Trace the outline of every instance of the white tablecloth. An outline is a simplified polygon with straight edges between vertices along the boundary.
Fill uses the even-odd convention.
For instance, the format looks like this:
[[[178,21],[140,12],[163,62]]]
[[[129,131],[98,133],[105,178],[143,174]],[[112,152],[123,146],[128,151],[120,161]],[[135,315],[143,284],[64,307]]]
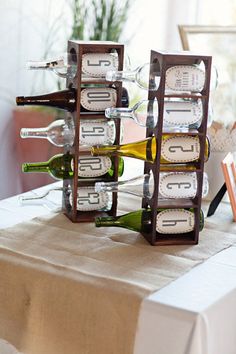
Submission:
[[[135,354],[167,354],[171,353],[180,354],[236,354],[236,247],[233,246],[212,257],[204,263],[198,266],[166,287],[148,297],[143,301],[140,313],[138,329],[136,337]]]
[[[140,309],[139,320],[136,335],[134,354],[236,354],[236,348],[236,247],[232,246],[212,257],[202,264],[192,269],[191,271],[157,292],[144,299]],[[19,207],[16,196],[0,202],[0,228],[11,226],[19,222],[28,220],[36,216],[40,216],[48,213],[47,208],[40,206]],[[0,354],[15,354],[14,348],[0,340]],[[229,205],[225,205],[229,220],[231,217],[231,211]],[[230,228],[231,233],[235,231],[233,223]],[[39,189],[39,193],[48,188]]]

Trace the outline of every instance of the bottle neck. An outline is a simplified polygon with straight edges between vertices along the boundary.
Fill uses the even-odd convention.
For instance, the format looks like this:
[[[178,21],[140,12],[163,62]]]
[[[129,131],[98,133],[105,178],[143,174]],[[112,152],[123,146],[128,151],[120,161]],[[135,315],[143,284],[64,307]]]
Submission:
[[[20,132],[21,139],[22,138],[43,138],[47,139],[48,135],[48,131],[47,128],[22,128]]]
[[[118,119],[116,118],[121,119],[126,118],[130,119],[134,119],[133,114],[133,110],[128,108],[108,108],[105,110],[105,114],[107,118]]]
[[[152,197],[154,190],[154,184],[153,175],[151,172],[150,174],[146,174],[139,176],[133,178],[128,180],[116,182],[97,182],[95,185],[95,190],[98,192],[119,192],[126,193],[137,196],[143,198],[143,197],[150,198]]]
[[[42,162],[40,163],[23,163],[22,166],[22,171],[25,172],[48,172],[49,170],[49,163],[47,162]]]
[[[18,106],[29,105],[46,106],[55,107],[63,109],[70,111],[74,111],[76,106],[76,94],[75,90],[62,90],[64,91],[55,92],[48,94],[41,95],[35,96],[20,96],[16,98],[16,103]]]
[[[28,61],[27,64],[27,68],[30,70],[41,70],[45,69],[45,70],[57,68],[63,68],[67,66],[63,57],[60,58],[52,60],[38,61]]]
[[[133,143],[125,144],[121,145],[105,146],[92,146],[91,151],[92,155],[96,156],[103,155],[113,156],[115,155],[131,157],[137,158],[143,160],[150,162],[154,163],[152,162],[155,160],[156,154],[156,141],[155,137],[149,137],[144,140]]]
[[[98,217],[95,219],[95,223],[96,227],[101,227],[118,226],[123,226],[118,217],[114,217],[108,216],[110,217]]]
[[[106,155],[111,156],[115,156],[119,150],[119,146],[115,145],[111,146],[92,146],[91,148],[91,152],[93,156],[104,156]]]
[[[136,76],[137,70],[129,71],[117,71],[113,70],[115,71],[108,71],[106,74],[106,80],[109,81],[122,81],[135,82],[136,80]]]

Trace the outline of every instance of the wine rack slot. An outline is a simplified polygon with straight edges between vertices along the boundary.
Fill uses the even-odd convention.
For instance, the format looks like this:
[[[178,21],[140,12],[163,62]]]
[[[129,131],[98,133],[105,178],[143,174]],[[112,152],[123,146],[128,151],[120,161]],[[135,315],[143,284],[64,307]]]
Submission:
[[[151,209],[151,225],[145,229],[145,219],[142,223],[142,234],[151,245],[197,244],[199,238],[200,220],[202,193],[203,171],[208,148],[206,144],[208,144],[206,134],[207,128],[208,108],[210,84],[211,60],[211,56],[193,55],[188,52],[178,53],[167,53],[151,51],[150,64],[150,77],[153,77],[152,68],[154,64],[156,72],[160,77],[159,87],[156,92],[149,90],[149,100],[157,98],[158,102],[159,117],[158,122],[155,128],[146,130],[146,137],[156,136],[156,157],[154,165],[145,161],[144,169],[144,173],[152,172],[155,177],[155,188],[153,196],[151,200],[144,198],[142,200],[142,207],[146,209]],[[202,121],[198,128],[193,130],[187,129],[180,132],[170,131],[163,128],[164,101],[171,98],[194,99],[199,98],[202,102]],[[177,167],[171,164],[163,166],[160,162],[161,158],[162,140],[164,134],[170,136],[180,135],[187,136],[194,136],[198,138],[200,150],[199,155],[199,159],[190,165],[180,165]],[[178,171],[187,172],[196,172],[197,178],[197,192],[193,200],[185,199],[169,199],[164,200],[159,198],[159,178],[160,172],[168,172],[174,172]],[[205,68],[205,81],[202,89],[198,92],[194,93],[191,91],[181,92],[175,91],[167,92],[166,85],[166,74],[168,69],[173,67],[186,65],[196,67],[199,63],[203,63]],[[173,234],[169,233],[159,233],[156,229],[158,210],[163,209],[181,209],[191,209],[194,213],[194,226],[193,230],[186,233]]]
[[[85,222],[94,221],[94,217],[108,215],[115,216],[117,208],[117,197],[116,193],[112,193],[112,199],[111,208],[106,211],[81,211],[77,210],[78,194],[78,188],[85,186],[94,186],[95,182],[91,180],[87,180],[78,179],[78,162],[81,156],[87,154],[80,148],[80,125],[83,120],[106,119],[103,112],[98,112],[90,111],[85,112],[81,110],[81,101],[83,97],[82,91],[86,89],[91,90],[91,87],[104,88],[104,91],[114,89],[116,93],[116,106],[121,107],[123,98],[122,95],[123,92],[121,83],[112,83],[105,81],[104,77],[85,75],[83,68],[88,64],[92,66],[89,69],[96,71],[96,66],[101,65],[108,64],[107,55],[113,53],[117,59],[117,70],[123,70],[124,46],[118,43],[112,42],[102,42],[68,41],[68,63],[71,68],[71,75],[68,75],[66,83],[68,89],[75,89],[76,93],[76,109],[72,114],[75,127],[75,141],[73,147],[65,147],[64,154],[68,153],[73,155],[74,175],[72,180],[63,180],[63,210],[65,215],[73,222]],[[114,173],[108,180],[118,181],[119,158],[114,156]],[[114,122],[116,131],[114,144],[120,144],[120,121],[119,119]],[[96,54],[95,62],[87,62],[90,54]],[[90,97],[94,98],[91,93]]]

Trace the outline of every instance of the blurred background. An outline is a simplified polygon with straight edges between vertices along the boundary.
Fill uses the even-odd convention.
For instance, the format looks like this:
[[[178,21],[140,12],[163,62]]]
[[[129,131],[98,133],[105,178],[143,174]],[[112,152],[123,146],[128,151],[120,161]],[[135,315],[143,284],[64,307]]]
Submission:
[[[132,68],[149,61],[150,49],[163,50],[182,50],[178,29],[178,25],[236,25],[236,2],[232,0],[226,0],[222,3],[211,0],[118,0],[40,0],[0,0],[0,108],[0,182],[0,199],[8,197],[50,182],[50,177],[33,175],[23,176],[21,169],[21,162],[46,161],[53,155],[60,152],[60,149],[54,148],[49,142],[41,140],[33,143],[31,139],[24,141],[18,137],[20,127],[47,126],[58,113],[51,110],[35,108],[25,109],[15,108],[15,96],[43,94],[65,88],[64,79],[59,79],[51,72],[27,71],[25,63],[29,60],[38,60],[46,58],[54,58],[66,51],[67,40],[71,38],[82,39],[87,39],[117,40],[126,45],[126,53],[130,58]],[[129,89],[131,101],[143,95],[134,88]],[[110,29],[104,25],[109,17],[114,16]]]

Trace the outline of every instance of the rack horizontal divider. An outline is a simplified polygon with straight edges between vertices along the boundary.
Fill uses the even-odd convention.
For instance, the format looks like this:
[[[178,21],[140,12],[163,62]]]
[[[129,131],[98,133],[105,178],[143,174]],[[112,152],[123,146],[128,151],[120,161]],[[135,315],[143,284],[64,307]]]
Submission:
[[[72,180],[63,180],[63,213],[73,222],[87,222],[94,221],[95,217],[108,215],[115,216],[117,211],[117,193],[112,193],[112,205],[110,210],[106,211],[77,211],[78,188],[85,186],[94,186],[97,180],[88,179],[87,181],[78,178],[78,162],[80,157],[89,153],[90,155],[90,149],[87,150],[80,146],[80,125],[83,120],[101,119],[101,118],[105,119],[105,115],[97,112],[81,112],[80,108],[81,98],[81,89],[88,87],[85,85],[98,85],[102,87],[112,87],[116,88],[117,98],[116,106],[121,106],[122,102],[122,84],[118,83],[112,84],[103,78],[83,78],[82,73],[82,58],[83,54],[92,53],[111,53],[115,51],[118,57],[118,70],[123,70],[124,47],[123,45],[115,42],[87,41],[89,42],[69,40],[68,43],[68,65],[76,65],[77,69],[76,75],[72,78],[67,78],[66,86],[77,90],[77,98],[76,111],[72,113],[75,127],[75,139],[73,147],[65,147],[65,153],[73,154],[74,168],[74,175]],[[118,181],[118,171],[119,161],[118,157],[114,157],[114,173],[110,180],[113,181]],[[120,144],[120,120],[115,120],[116,134],[114,144]],[[72,196],[72,204],[71,202],[71,198],[67,192],[68,188],[71,190]]]
[[[205,56],[189,53],[191,52],[175,53],[158,52],[151,50],[150,64],[159,65],[160,80],[159,87],[156,92],[149,90],[149,94],[148,98],[151,100],[156,98],[158,102],[158,122],[156,127],[152,129],[148,128],[146,131],[146,137],[154,136],[156,139],[156,159],[154,164],[145,161],[144,168],[144,173],[149,173],[151,170],[155,179],[155,187],[153,196],[151,200],[147,200],[147,198],[142,198],[142,208],[151,209],[151,225],[147,228],[143,219],[141,233],[151,245],[168,245],[191,244],[197,244],[199,239],[200,218],[202,195],[202,187],[205,157],[208,110],[210,83],[211,66],[212,58],[209,56]],[[167,131],[163,127],[163,123],[164,101],[170,98],[198,98],[202,100],[203,106],[203,115],[201,124],[199,128],[194,130],[188,130],[181,132]],[[172,135],[189,135],[198,136],[200,145],[199,161],[191,163],[191,169],[187,166],[171,164],[165,165],[160,163],[162,143],[162,138],[163,134]],[[199,64],[203,61],[205,68],[205,82],[204,87],[201,92],[196,93],[186,92],[181,93],[175,92],[168,94],[166,92],[166,72],[170,67],[178,65],[194,65]],[[167,200],[159,199],[159,178],[160,172],[196,172],[197,176],[197,194],[193,200],[183,199],[169,199]],[[195,222],[193,231],[187,233],[177,234],[161,234],[156,231],[157,214],[158,210],[163,208],[172,209],[184,208],[191,209],[194,214],[194,218]]]

